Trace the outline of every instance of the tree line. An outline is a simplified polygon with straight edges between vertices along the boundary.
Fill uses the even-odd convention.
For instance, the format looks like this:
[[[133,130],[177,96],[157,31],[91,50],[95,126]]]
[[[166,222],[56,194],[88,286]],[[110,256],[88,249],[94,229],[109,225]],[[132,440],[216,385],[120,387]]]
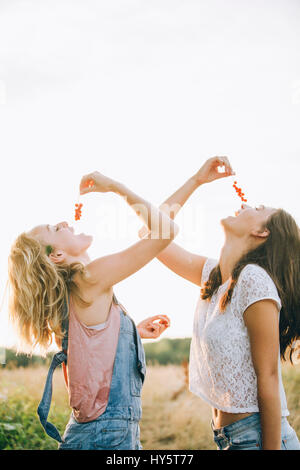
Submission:
[[[183,338],[171,339],[165,338],[158,341],[146,343],[143,344],[145,351],[147,365],[152,365],[157,364],[161,365],[174,364],[180,364],[186,360],[188,362],[191,338]],[[48,366],[50,363],[52,358],[55,353],[48,353],[46,357],[35,355],[30,355],[19,353],[18,355],[14,349],[6,349],[5,354],[5,363],[1,366],[10,369],[21,367],[34,367],[44,365]]]

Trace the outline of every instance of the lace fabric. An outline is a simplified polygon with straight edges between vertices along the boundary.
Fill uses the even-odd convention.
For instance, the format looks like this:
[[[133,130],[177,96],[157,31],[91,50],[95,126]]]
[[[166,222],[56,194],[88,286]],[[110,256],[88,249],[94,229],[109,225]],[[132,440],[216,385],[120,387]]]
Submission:
[[[230,301],[224,313],[219,311],[219,302],[228,287],[229,281],[222,285],[209,301],[199,298],[195,312],[193,334],[191,345],[189,374],[190,378],[190,391],[199,396],[214,407],[223,411],[233,413],[259,412],[257,397],[257,380],[251,356],[250,341],[247,328],[244,322],[243,314],[250,305],[260,300],[271,299],[276,303],[279,313],[281,308],[281,302],[274,282],[264,269],[254,264],[249,264],[242,270]],[[281,375],[280,353],[278,359],[280,392],[282,411],[282,416],[289,416]],[[202,285],[208,280],[210,272],[218,264],[216,260],[208,259],[204,265],[202,277]]]

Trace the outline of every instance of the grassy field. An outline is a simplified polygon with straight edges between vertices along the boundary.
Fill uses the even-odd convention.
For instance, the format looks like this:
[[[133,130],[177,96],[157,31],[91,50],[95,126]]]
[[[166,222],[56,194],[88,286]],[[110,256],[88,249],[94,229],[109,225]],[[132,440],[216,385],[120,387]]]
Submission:
[[[185,383],[185,371],[181,366],[148,366],[146,382],[143,389],[143,417],[141,423],[141,441],[144,449],[215,449],[210,427],[211,408],[201,400],[189,392]],[[44,433],[37,418],[36,409],[41,396],[47,370],[43,367],[36,368],[20,368],[13,370],[0,369],[0,449],[57,449],[57,443]],[[300,438],[300,365],[293,367],[283,366],[283,376],[290,413],[289,422],[296,430]],[[54,381],[54,392],[50,417],[62,434],[70,413],[67,394],[62,375],[62,371],[58,370],[55,374]]]

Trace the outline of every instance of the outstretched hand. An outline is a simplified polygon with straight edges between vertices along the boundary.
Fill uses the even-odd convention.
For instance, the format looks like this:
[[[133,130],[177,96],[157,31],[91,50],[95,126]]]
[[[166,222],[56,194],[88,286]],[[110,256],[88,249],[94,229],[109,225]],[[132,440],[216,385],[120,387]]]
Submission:
[[[195,178],[198,184],[203,184],[211,182],[218,179],[224,178],[229,176],[236,175],[232,168],[228,158],[224,156],[220,157],[216,156],[207,160],[197,173],[195,174]],[[222,172],[219,171],[219,167],[225,170]]]
[[[159,337],[170,325],[170,319],[165,315],[155,315],[157,316],[150,317],[144,320],[137,325],[137,328],[141,337],[145,339],[155,339]]]
[[[97,171],[89,174],[84,175],[81,180],[80,185],[80,194],[82,195],[91,192],[107,192],[112,191],[114,185],[114,181],[110,178]]]

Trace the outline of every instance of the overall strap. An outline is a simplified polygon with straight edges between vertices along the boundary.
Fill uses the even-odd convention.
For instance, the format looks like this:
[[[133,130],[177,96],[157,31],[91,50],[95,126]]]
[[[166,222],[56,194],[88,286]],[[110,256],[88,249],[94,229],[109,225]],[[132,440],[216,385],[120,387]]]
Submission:
[[[69,324],[68,315],[68,304],[65,300],[63,312],[63,318],[62,327],[65,333],[62,343],[62,350],[54,355],[50,365],[46,381],[42,398],[37,410],[38,415],[41,423],[45,431],[49,436],[53,438],[59,442],[63,442],[59,432],[55,426],[51,423],[47,421],[48,416],[50,408],[52,397],[52,388],[53,374],[55,370],[58,366],[64,362],[67,364],[68,335],[68,328]]]
[[[144,351],[140,337],[138,337],[138,333],[137,328],[134,321],[128,314],[125,310],[123,306],[118,301],[114,293],[113,295],[113,299],[116,304],[120,306],[123,312],[131,321],[133,325],[135,343],[138,359],[137,365],[142,375],[142,380],[144,383],[145,374],[146,376],[145,357]]]
[[[120,303],[116,297],[115,293],[113,293],[113,302],[120,306],[120,307],[125,315],[127,315],[127,312],[125,308]]]
[[[64,332],[64,336],[62,342],[62,351],[64,351],[67,357],[68,343],[69,321],[69,309],[70,295],[68,298],[68,305],[66,301],[65,301],[64,305],[63,316],[62,325],[62,329]],[[66,358],[65,363],[67,366],[67,360]]]

